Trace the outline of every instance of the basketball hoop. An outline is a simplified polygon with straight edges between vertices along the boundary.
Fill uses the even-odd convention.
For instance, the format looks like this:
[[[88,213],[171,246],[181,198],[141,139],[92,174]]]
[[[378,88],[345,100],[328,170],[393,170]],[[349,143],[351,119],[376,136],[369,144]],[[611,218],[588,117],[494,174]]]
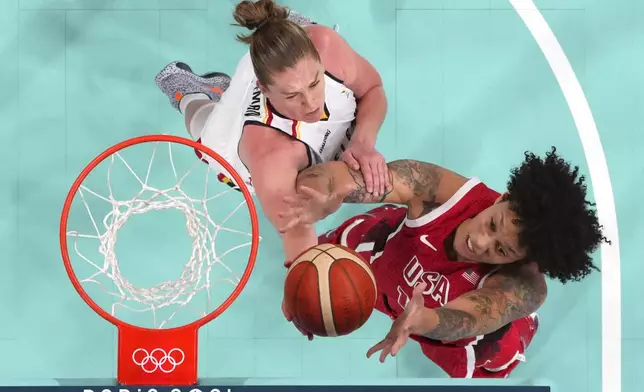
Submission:
[[[100,154],[85,167],[71,187],[64,204],[59,233],[63,260],[68,275],[74,287],[84,301],[98,314],[118,328],[117,381],[124,385],[193,385],[197,383],[198,329],[224,312],[237,298],[247,283],[253,269],[260,239],[257,214],[251,194],[239,174],[217,153],[195,141],[171,135],[148,135],[130,139],[117,144]],[[163,211],[175,208],[184,214],[193,249],[179,279],[165,282],[149,287],[140,287],[123,277],[115,250],[117,234],[129,218],[152,211]],[[167,178],[174,178],[166,188],[152,184],[152,172],[159,145],[167,145],[169,160],[161,160],[172,168],[162,173]],[[134,150],[152,146],[153,150],[145,169],[145,177],[138,174],[136,168],[123,157],[123,149]],[[133,177],[132,183],[138,187],[129,197],[118,197],[113,184],[117,165]],[[137,326],[116,316],[117,311],[131,311],[136,315],[151,313],[154,327]],[[88,293],[83,284],[98,288],[113,301],[109,311],[100,306]],[[188,179],[198,169],[206,173],[199,188],[200,198],[189,196],[186,189],[190,187]],[[214,310],[210,310],[213,289],[231,286],[235,288]],[[222,247],[214,243],[218,237],[243,238],[245,243],[235,246],[222,253],[217,250]],[[217,223],[214,216],[224,208],[223,195],[229,193],[237,205]],[[183,309],[196,311],[196,320],[174,327],[170,327]],[[229,260],[243,249],[248,249],[248,256],[236,257],[246,265],[241,276],[237,276]],[[92,175],[108,182],[103,194],[84,184]],[[78,194],[85,208],[81,209],[83,220],[72,214],[72,206]],[[69,253],[68,237],[72,237],[74,252],[83,263],[75,268]],[[91,209],[105,206],[106,212],[102,222],[95,219]],[[217,271],[234,276],[229,278],[211,279],[215,267],[222,267]],[[205,165],[195,157],[192,148],[206,157],[211,165]],[[177,168],[181,162],[193,167],[180,176]],[[105,160],[110,164],[104,178],[98,168]],[[235,221],[232,217],[241,210],[248,210],[248,216]],[[233,180],[237,187],[231,189],[229,180],[223,183],[221,174]],[[203,297],[205,311],[192,303]],[[184,160],[178,159],[173,147],[182,149]],[[76,274],[83,274],[83,268],[89,269],[89,277],[80,279]],[[235,224],[250,226],[250,230],[229,228]],[[208,191],[219,185],[225,190],[214,194]],[[162,266],[169,260],[147,258]],[[67,225],[84,226],[86,230],[71,230]],[[87,256],[88,250],[98,252],[96,257]],[[85,249],[81,241],[94,242]],[[133,160],[140,160],[147,155],[137,154]],[[162,320],[160,314],[166,311],[168,315]],[[208,206],[214,202],[218,203],[214,209]],[[91,261],[98,258],[102,259],[102,263]]]

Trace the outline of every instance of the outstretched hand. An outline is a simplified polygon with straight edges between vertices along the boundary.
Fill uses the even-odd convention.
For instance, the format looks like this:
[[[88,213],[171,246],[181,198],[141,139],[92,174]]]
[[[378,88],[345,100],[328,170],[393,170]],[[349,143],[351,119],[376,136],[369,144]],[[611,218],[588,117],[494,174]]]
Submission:
[[[342,204],[343,199],[338,193],[323,193],[311,188],[301,185],[298,189],[298,193],[296,197],[286,196],[282,199],[287,206],[286,210],[279,213],[278,216],[286,221],[285,225],[279,228],[279,232],[283,233],[299,225],[306,227],[312,225],[316,222],[326,217],[337,210]]]
[[[379,361],[383,363],[388,355],[394,357],[405,344],[412,332],[413,325],[416,325],[419,318],[424,307],[424,303],[423,292],[427,287],[426,283],[421,283],[414,288],[413,295],[406,307],[404,312],[395,320],[389,332],[384,339],[375,345],[367,351],[367,358],[369,358],[374,354],[381,350]]]

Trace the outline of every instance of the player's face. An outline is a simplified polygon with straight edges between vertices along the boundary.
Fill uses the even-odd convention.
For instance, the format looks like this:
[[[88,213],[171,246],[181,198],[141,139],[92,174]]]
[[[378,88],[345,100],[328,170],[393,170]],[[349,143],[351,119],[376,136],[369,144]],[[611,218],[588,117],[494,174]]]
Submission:
[[[324,110],[325,94],[324,68],[320,62],[310,57],[306,57],[297,62],[295,66],[273,76],[273,83],[268,86],[259,86],[263,93],[270,101],[276,111],[290,119],[311,123],[319,121]]]
[[[509,202],[498,199],[495,204],[480,213],[476,216],[464,222],[458,227],[454,240],[454,248],[460,257],[470,261],[493,264],[508,264],[523,259],[526,251],[520,247],[518,241],[519,228],[514,222],[516,214],[509,209]]]

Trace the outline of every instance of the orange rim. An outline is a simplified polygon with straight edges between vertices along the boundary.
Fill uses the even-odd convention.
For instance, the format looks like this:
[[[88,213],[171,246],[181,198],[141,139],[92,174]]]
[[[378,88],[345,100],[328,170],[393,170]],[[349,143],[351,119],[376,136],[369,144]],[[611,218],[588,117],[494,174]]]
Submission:
[[[71,205],[76,193],[83,182],[94,168],[108,157],[128,147],[149,142],[167,142],[179,144],[199,150],[214,159],[230,173],[238,186],[248,206],[252,228],[251,232],[252,241],[248,264],[238,284],[233,291],[221,305],[204,317],[183,326],[165,329],[163,331],[169,331],[192,328],[197,329],[221,315],[238,297],[245,287],[252,273],[254,267],[259,245],[259,227],[256,209],[251,194],[241,177],[226,160],[209,148],[192,140],[177,136],[156,134],[137,137],[123,141],[109,148],[92,160],[82,171],[71,187],[65,200],[61,217],[59,236],[62,256],[66,271],[74,287],[83,300],[98,314],[106,320],[119,327],[125,327],[142,330],[158,330],[150,328],[139,327],[122,321],[113,316],[100,307],[85,291],[74,272],[68,252],[67,233],[67,224]]]

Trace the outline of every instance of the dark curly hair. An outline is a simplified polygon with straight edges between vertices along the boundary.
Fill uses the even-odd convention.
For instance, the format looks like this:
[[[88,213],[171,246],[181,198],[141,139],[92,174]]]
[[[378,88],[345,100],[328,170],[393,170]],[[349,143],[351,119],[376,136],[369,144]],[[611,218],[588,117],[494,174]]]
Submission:
[[[512,170],[505,199],[509,202],[509,207],[517,216],[516,223],[519,227],[519,243],[527,252],[526,261],[533,261],[537,263],[541,272],[547,276],[565,283],[571,280],[578,281],[587,276],[593,269],[599,271],[592,261],[591,255],[603,241],[610,243],[603,235],[594,208],[594,204],[586,200],[586,188],[584,176],[578,176],[579,169],[576,165],[572,170],[570,164],[556,154],[556,148],[554,147],[543,159],[530,152],[525,152],[525,160],[522,165]]]

